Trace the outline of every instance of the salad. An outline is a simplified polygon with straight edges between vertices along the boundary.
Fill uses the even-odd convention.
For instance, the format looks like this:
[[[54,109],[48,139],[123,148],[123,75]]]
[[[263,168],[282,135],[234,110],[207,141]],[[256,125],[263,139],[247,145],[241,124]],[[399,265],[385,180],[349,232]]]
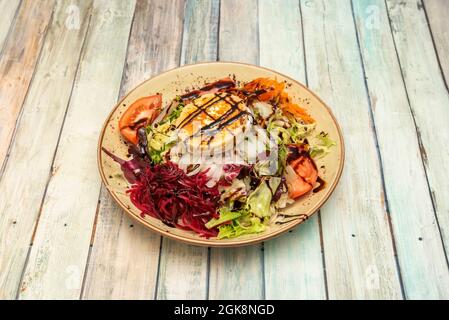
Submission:
[[[129,185],[127,192],[131,201],[141,212],[142,217],[147,215],[158,219],[168,226],[192,231],[203,237],[222,239],[263,232],[272,225],[285,223],[301,218],[301,215],[287,215],[281,210],[300,198],[323,189],[326,185],[314,160],[328,154],[335,143],[326,132],[318,132],[315,121],[305,110],[295,103],[286,91],[287,83],[268,78],[258,78],[242,84],[231,78],[225,78],[175,97],[164,107],[161,93],[139,99],[128,106],[121,116],[117,126],[129,150],[129,159],[122,159],[103,148],[104,152],[119,164]]]

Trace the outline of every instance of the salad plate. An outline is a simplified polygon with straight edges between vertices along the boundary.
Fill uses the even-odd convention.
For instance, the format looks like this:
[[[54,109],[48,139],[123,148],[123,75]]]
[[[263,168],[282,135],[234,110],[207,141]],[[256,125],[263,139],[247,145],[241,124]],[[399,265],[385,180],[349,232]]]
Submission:
[[[146,227],[167,237],[195,245],[226,247],[246,245],[268,240],[289,230],[306,220],[322,206],[334,190],[342,173],[344,161],[344,143],[340,128],[329,107],[315,94],[296,80],[275,71],[248,64],[228,62],[212,62],[188,65],[162,73],[142,83],[130,92],[113,108],[102,128],[98,145],[98,165],[102,181],[112,197],[127,214]]]

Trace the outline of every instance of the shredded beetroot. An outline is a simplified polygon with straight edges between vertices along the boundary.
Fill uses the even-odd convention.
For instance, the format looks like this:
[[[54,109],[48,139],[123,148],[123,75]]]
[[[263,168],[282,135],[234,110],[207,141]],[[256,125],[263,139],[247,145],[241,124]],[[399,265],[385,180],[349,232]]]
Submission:
[[[159,219],[169,226],[175,226],[187,230],[191,230],[204,237],[212,237],[217,235],[217,229],[206,229],[205,224],[212,218],[218,218],[217,209],[220,197],[217,185],[210,188],[205,185],[209,180],[205,171],[189,176],[173,162],[168,162],[154,166],[148,166],[141,170],[134,184],[127,190],[134,205],[142,211],[142,215],[149,215]]]

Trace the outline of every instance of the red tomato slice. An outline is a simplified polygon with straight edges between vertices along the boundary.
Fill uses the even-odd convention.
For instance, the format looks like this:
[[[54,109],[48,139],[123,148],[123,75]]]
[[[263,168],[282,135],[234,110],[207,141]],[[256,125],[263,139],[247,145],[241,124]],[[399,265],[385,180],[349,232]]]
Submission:
[[[119,129],[121,133],[127,140],[136,145],[138,144],[138,140],[137,131],[141,126],[146,126],[150,123],[157,117],[161,110],[162,100],[162,96],[159,94],[151,96],[138,99],[132,104],[128,108],[122,115],[119,121]]]
[[[287,166],[285,172],[286,182],[288,190],[289,196],[290,198],[295,199],[308,192],[312,189],[312,186],[304,181],[304,179],[297,175],[291,166]]]
[[[296,173],[298,175],[303,178],[306,182],[312,185],[317,181],[318,176],[318,172],[316,167],[311,158],[306,156],[300,156],[299,158],[295,160],[290,164]]]
[[[316,182],[318,177],[318,171],[313,161],[310,157],[304,156],[302,155],[297,159],[291,162],[286,168],[286,181],[289,194],[290,198],[294,199],[303,195],[312,190],[313,186]]]

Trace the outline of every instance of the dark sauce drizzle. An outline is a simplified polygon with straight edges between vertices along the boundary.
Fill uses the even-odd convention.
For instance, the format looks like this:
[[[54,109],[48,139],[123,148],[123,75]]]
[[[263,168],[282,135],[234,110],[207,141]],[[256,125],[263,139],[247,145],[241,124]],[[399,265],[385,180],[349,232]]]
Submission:
[[[234,88],[236,84],[235,83],[232,79],[228,78],[220,80],[219,80],[213,83],[211,83],[197,90],[194,90],[183,95],[181,95],[182,100],[187,100],[194,99],[200,96],[202,93],[216,89],[216,91],[224,90],[225,89]]]
[[[326,183],[322,178],[318,176],[317,181],[319,183],[319,187],[318,185],[317,187],[313,189],[313,193],[316,193],[322,190],[326,187]]]
[[[204,126],[197,132],[191,135],[190,138],[197,135],[201,133],[207,132],[209,137],[207,143],[209,144],[213,139],[215,134],[223,129],[226,129],[232,134],[227,128],[230,125],[239,119],[244,115],[248,115],[254,120],[251,114],[244,110],[241,110],[238,106],[240,102],[234,100],[230,95],[231,94],[220,92],[222,93],[215,93],[213,97],[204,103],[203,105],[199,106],[193,101],[193,105],[198,109],[181,121],[177,128],[182,128],[184,127],[193,121],[193,119],[203,112],[213,120],[212,122]],[[212,117],[207,111],[208,108],[221,101],[226,102],[230,107],[224,114],[217,118]],[[240,110],[237,114],[231,117],[228,117],[233,114],[236,110]]]

